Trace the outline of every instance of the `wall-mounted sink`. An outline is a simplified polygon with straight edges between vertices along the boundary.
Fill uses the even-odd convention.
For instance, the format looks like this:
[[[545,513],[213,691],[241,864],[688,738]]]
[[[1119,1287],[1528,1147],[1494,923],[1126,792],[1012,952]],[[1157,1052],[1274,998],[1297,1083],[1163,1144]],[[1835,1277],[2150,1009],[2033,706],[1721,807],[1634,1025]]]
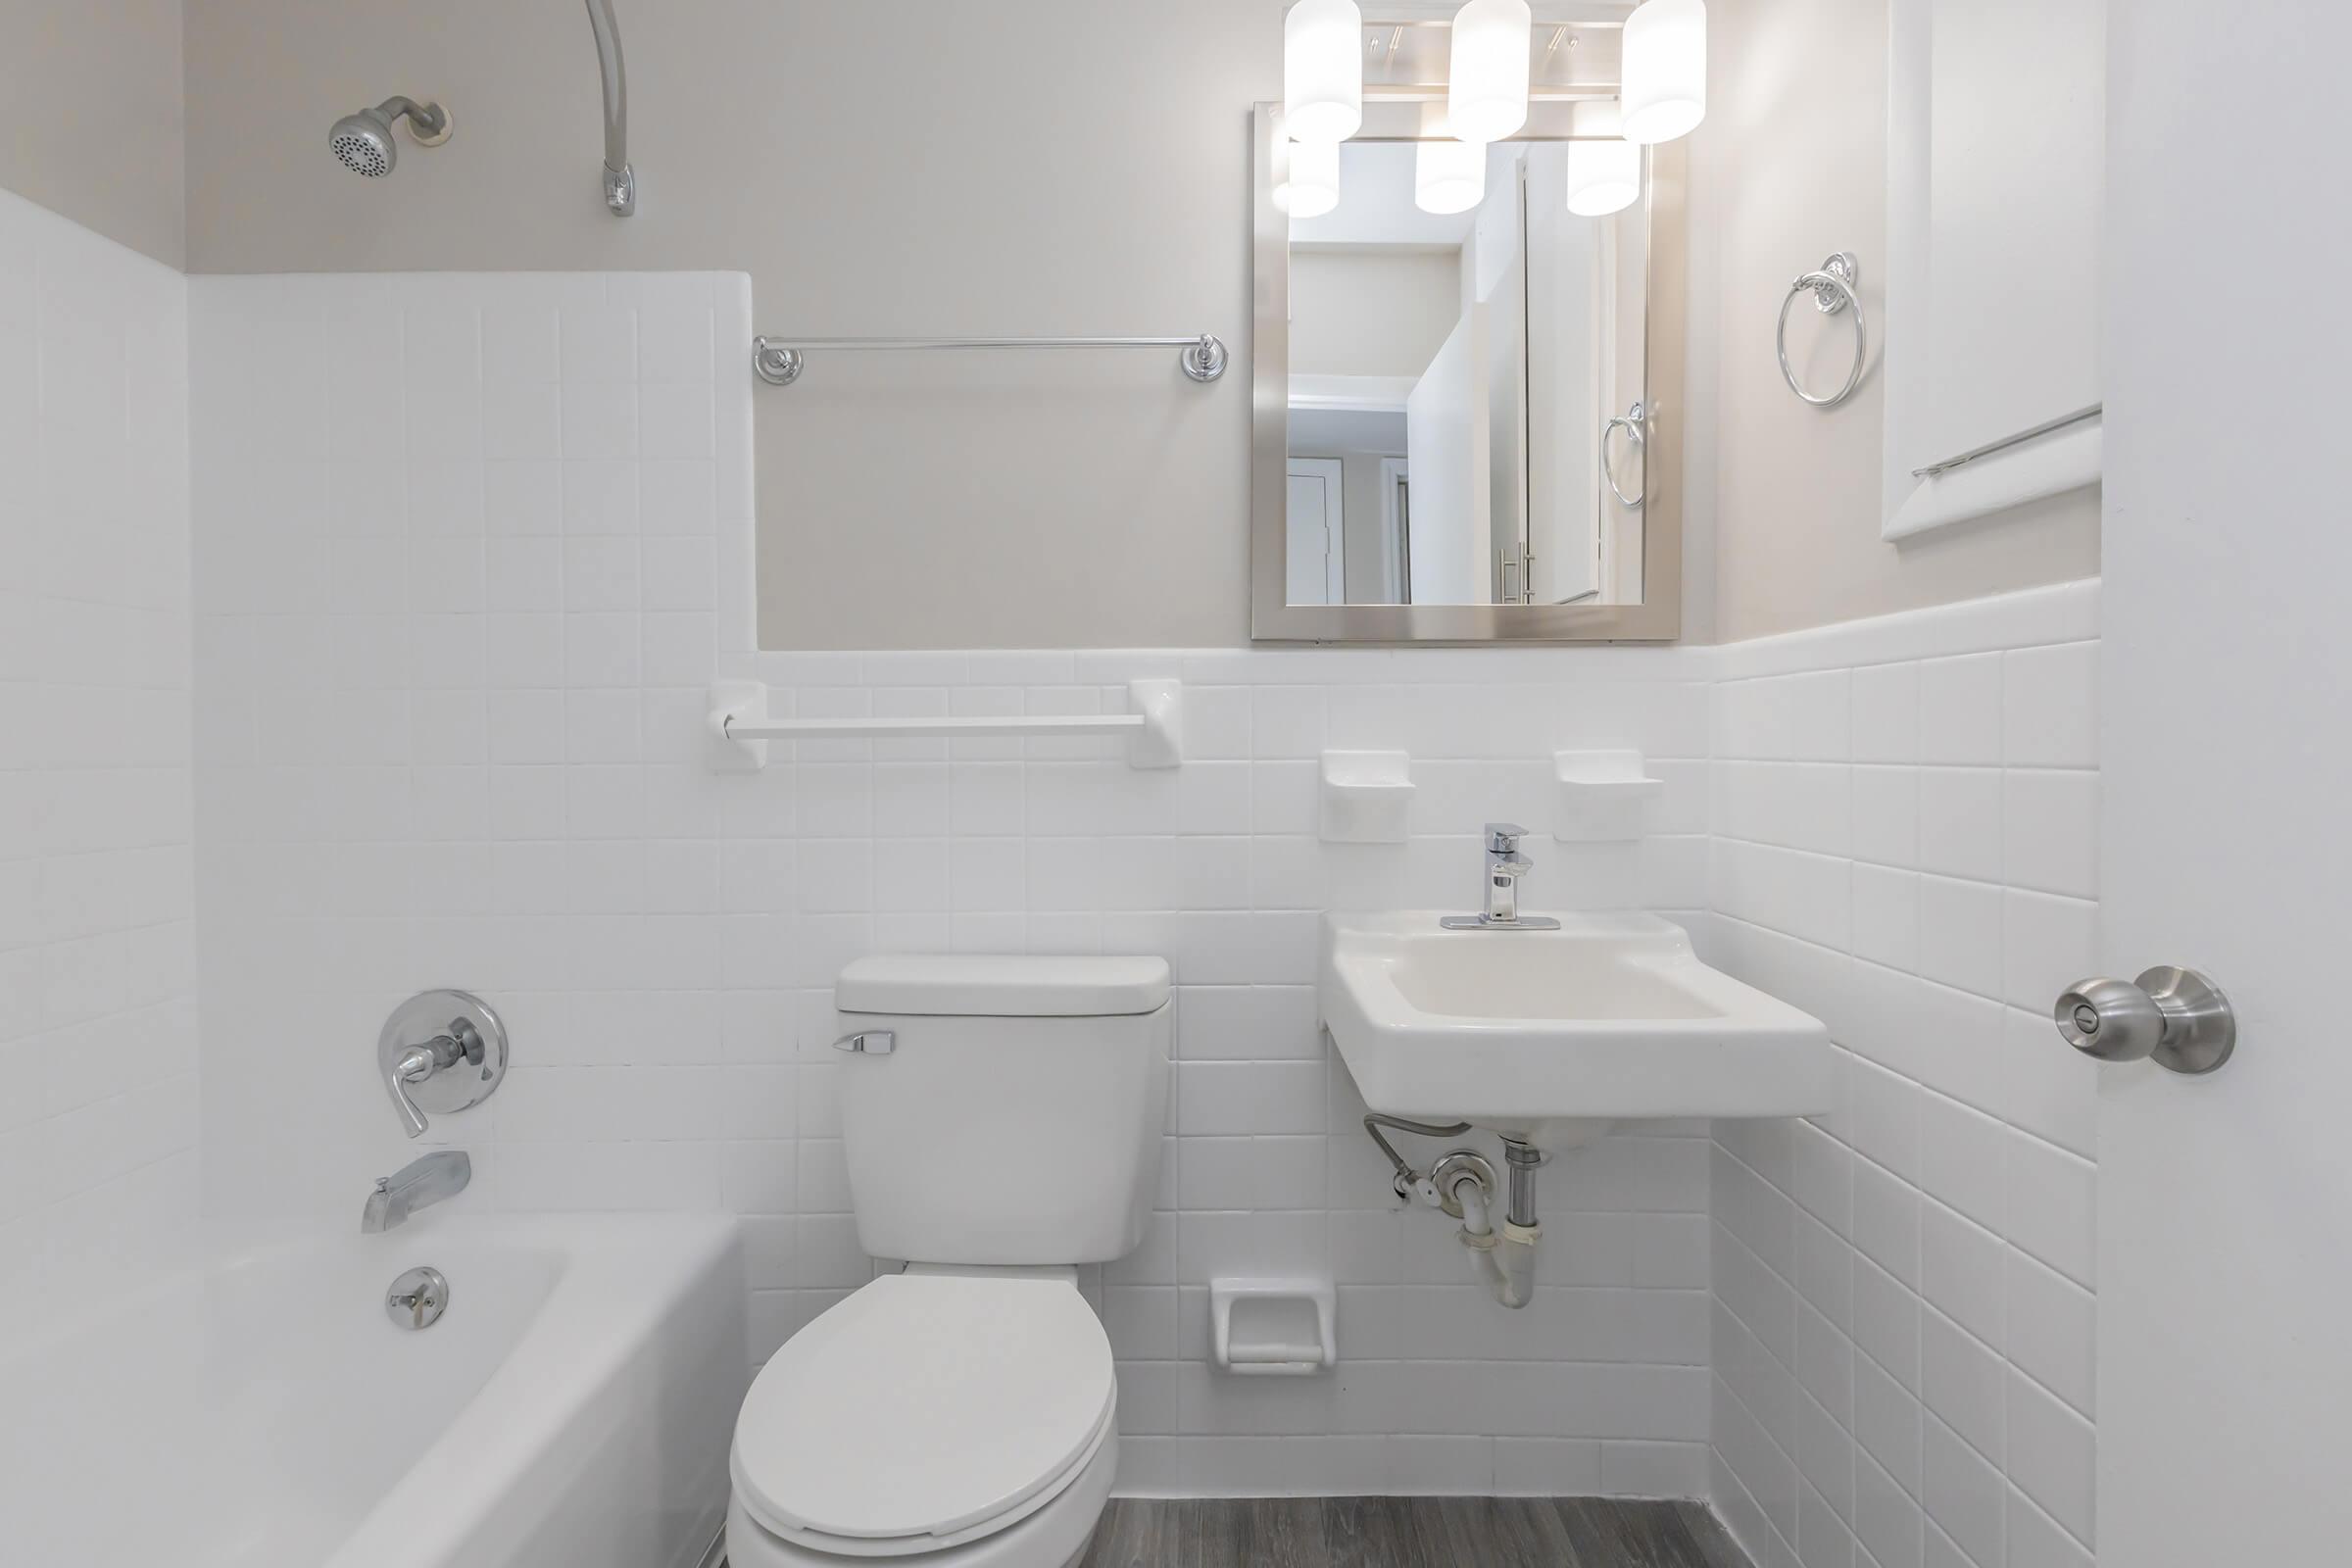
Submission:
[[[1320,1012],[1369,1109],[1428,1122],[1466,1121],[1550,1150],[1574,1146],[1626,1118],[1813,1116],[1834,1107],[1835,1055],[1822,1022],[1699,961],[1681,927],[1642,912],[1564,915],[1560,930],[1444,930],[1440,910],[1326,915],[1318,979]]]

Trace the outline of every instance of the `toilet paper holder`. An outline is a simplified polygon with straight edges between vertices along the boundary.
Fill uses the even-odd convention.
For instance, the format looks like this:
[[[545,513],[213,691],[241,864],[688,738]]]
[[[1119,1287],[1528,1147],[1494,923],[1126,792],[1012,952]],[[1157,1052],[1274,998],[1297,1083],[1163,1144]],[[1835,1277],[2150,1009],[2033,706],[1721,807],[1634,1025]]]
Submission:
[[[1228,1278],[1211,1281],[1210,1292],[1215,1364],[1236,1375],[1306,1377],[1336,1364],[1336,1292],[1330,1281]]]

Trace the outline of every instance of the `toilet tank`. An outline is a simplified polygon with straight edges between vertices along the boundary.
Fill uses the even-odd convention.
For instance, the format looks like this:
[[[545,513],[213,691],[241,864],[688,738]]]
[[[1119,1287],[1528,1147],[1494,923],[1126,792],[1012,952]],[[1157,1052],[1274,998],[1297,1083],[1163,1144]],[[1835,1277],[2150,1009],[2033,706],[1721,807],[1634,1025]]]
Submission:
[[[1159,957],[898,956],[861,958],[843,969],[834,988],[839,1030],[866,1036],[866,1050],[842,1053],[837,1080],[853,1205],[861,1246],[874,1257],[921,1262],[986,1265],[1071,1264],[1119,1258],[1140,1244],[1158,1181],[1172,1034],[1169,966]]]

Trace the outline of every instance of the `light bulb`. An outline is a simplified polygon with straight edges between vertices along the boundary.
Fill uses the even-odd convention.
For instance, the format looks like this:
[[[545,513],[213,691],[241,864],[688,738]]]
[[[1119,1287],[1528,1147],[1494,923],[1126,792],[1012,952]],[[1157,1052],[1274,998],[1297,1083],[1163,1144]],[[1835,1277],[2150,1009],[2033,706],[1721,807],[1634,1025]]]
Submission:
[[[1587,217],[1603,217],[1626,209],[1640,197],[1642,186],[1642,149],[1624,140],[1571,140],[1567,147],[1566,206],[1571,213]]]
[[[1416,142],[1415,171],[1415,204],[1420,210],[1436,215],[1457,214],[1477,207],[1484,199],[1487,153],[1486,144],[1449,139],[1429,139]]]
[[[1291,137],[1301,143],[1341,141],[1354,134],[1362,122],[1362,17],[1354,0],[1299,0],[1285,17],[1285,125]]]
[[[1622,41],[1622,135],[1635,144],[1652,144],[1681,138],[1704,119],[1706,92],[1706,24],[1704,0],[1646,0],[1625,20]]]
[[[1468,0],[1452,19],[1447,116],[1457,135],[1468,141],[1491,142],[1511,136],[1526,122],[1528,111],[1533,15],[1526,0]]]
[[[1288,145],[1288,174],[1280,174],[1273,194],[1276,207],[1296,219],[1317,218],[1335,210],[1340,200],[1340,163],[1338,142],[1308,143],[1293,142]]]

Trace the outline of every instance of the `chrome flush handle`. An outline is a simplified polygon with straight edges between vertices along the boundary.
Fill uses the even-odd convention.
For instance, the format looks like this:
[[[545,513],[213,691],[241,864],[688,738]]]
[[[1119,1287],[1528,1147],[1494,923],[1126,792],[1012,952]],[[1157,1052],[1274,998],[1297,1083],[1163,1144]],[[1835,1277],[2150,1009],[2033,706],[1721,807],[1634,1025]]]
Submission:
[[[867,1030],[844,1035],[834,1042],[835,1049],[855,1054],[873,1055],[891,1054],[895,1049],[895,1033],[888,1030]]]

